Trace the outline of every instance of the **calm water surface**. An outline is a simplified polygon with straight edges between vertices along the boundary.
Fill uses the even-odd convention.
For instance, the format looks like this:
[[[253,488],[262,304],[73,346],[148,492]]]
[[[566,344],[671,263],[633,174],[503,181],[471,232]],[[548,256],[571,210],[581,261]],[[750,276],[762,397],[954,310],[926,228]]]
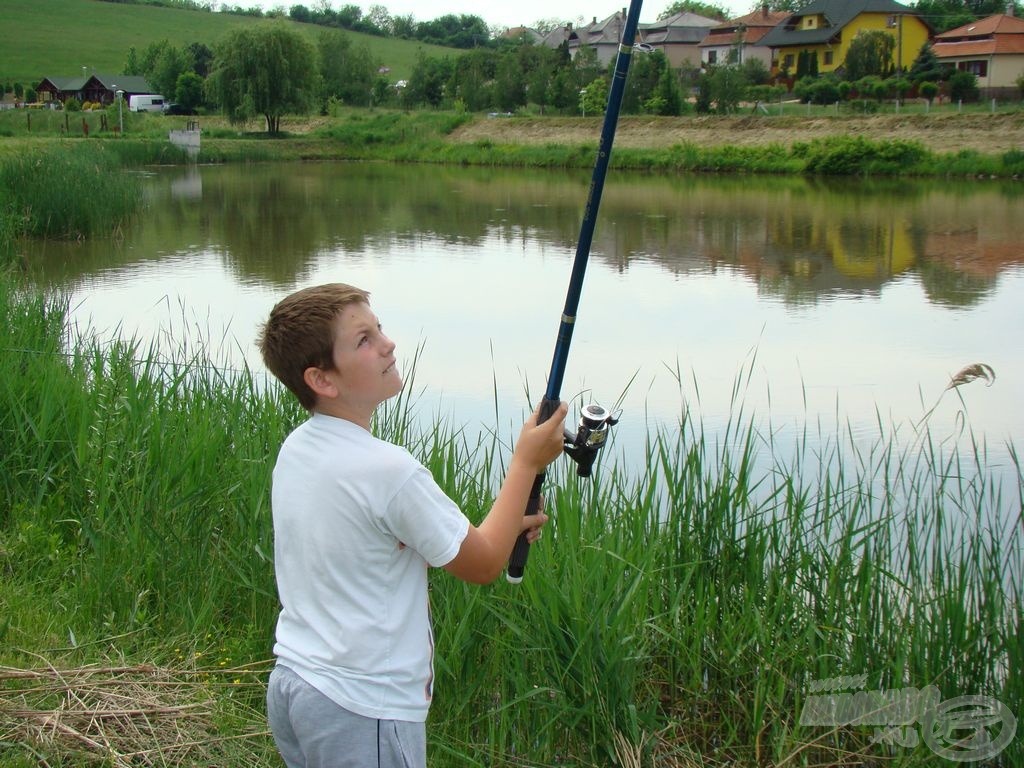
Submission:
[[[651,177],[612,172],[606,186],[562,395],[609,405],[621,398],[624,414],[614,449],[628,461],[639,460],[647,429],[674,426],[685,409],[715,436],[741,413],[781,440],[808,431],[814,440],[870,445],[882,431],[910,445],[925,414],[932,441],[945,449],[979,443],[992,470],[1017,485],[1009,442],[1024,437],[1024,247],[1024,200],[1020,185],[826,182],[798,179]],[[119,331],[174,348],[204,340],[225,367],[262,367],[254,346],[256,328],[277,300],[296,288],[324,281],[348,281],[372,291],[374,308],[407,362],[422,343],[415,379],[422,413],[449,417],[454,423],[513,435],[527,406],[544,392],[590,175],[350,164],[283,164],[160,170],[146,175],[147,211],[118,243],[38,244],[29,259],[43,265],[42,282],[71,294],[76,322],[105,336]],[[974,362],[992,365],[997,379],[944,391],[953,373]]]

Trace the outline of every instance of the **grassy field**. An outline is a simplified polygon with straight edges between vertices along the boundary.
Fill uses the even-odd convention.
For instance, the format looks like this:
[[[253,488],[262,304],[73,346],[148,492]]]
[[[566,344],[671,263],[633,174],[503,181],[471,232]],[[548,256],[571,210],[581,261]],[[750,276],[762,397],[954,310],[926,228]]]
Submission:
[[[241,26],[275,23],[268,20],[235,15],[83,0],[5,0],[0,13],[0,82],[20,82],[27,87],[34,87],[46,76],[77,76],[86,70],[107,74],[121,74],[131,46],[141,53],[150,43],[166,40],[177,47],[198,41],[211,47],[230,31]],[[429,55],[458,55],[460,51],[408,41],[346,32],[356,44],[365,44],[381,63],[391,68],[391,79],[408,78],[420,49]],[[287,21],[314,40],[324,27]]]

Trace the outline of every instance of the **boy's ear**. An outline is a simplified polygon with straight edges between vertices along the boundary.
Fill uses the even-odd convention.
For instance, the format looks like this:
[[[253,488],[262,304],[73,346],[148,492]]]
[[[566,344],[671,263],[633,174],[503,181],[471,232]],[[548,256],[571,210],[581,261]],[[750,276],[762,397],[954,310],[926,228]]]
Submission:
[[[314,366],[311,366],[304,370],[303,377],[305,382],[310,389],[319,397],[330,399],[337,397],[338,393],[338,388],[332,377],[324,370]]]

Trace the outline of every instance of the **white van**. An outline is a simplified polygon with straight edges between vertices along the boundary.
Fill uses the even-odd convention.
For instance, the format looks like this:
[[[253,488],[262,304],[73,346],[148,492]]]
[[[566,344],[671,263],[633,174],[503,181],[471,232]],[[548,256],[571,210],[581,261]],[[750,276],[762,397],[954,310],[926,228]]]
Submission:
[[[141,95],[131,95],[129,98],[129,103],[128,107],[130,112],[162,112],[165,101],[163,95],[153,94],[143,94]]]

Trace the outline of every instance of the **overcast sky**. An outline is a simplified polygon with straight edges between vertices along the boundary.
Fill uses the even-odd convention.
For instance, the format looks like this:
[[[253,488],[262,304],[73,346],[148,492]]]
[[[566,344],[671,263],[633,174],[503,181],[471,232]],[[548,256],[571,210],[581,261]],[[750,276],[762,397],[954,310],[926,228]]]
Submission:
[[[374,3],[384,6],[392,16],[412,15],[417,21],[428,21],[447,14],[466,14],[479,16],[490,26],[510,27],[531,25],[538,20],[553,19],[576,22],[581,18],[588,24],[595,17],[602,19],[629,5],[628,0],[539,0],[368,0],[329,0],[329,5],[336,10],[350,4],[359,6],[365,13]],[[258,6],[267,9],[277,7],[287,8],[299,4],[312,8],[318,7],[321,0],[222,0],[226,5],[248,7]],[[641,23],[653,22],[673,0],[645,0],[641,13]],[[757,4],[757,0],[723,0],[713,3],[729,10],[736,16],[743,15]]]

